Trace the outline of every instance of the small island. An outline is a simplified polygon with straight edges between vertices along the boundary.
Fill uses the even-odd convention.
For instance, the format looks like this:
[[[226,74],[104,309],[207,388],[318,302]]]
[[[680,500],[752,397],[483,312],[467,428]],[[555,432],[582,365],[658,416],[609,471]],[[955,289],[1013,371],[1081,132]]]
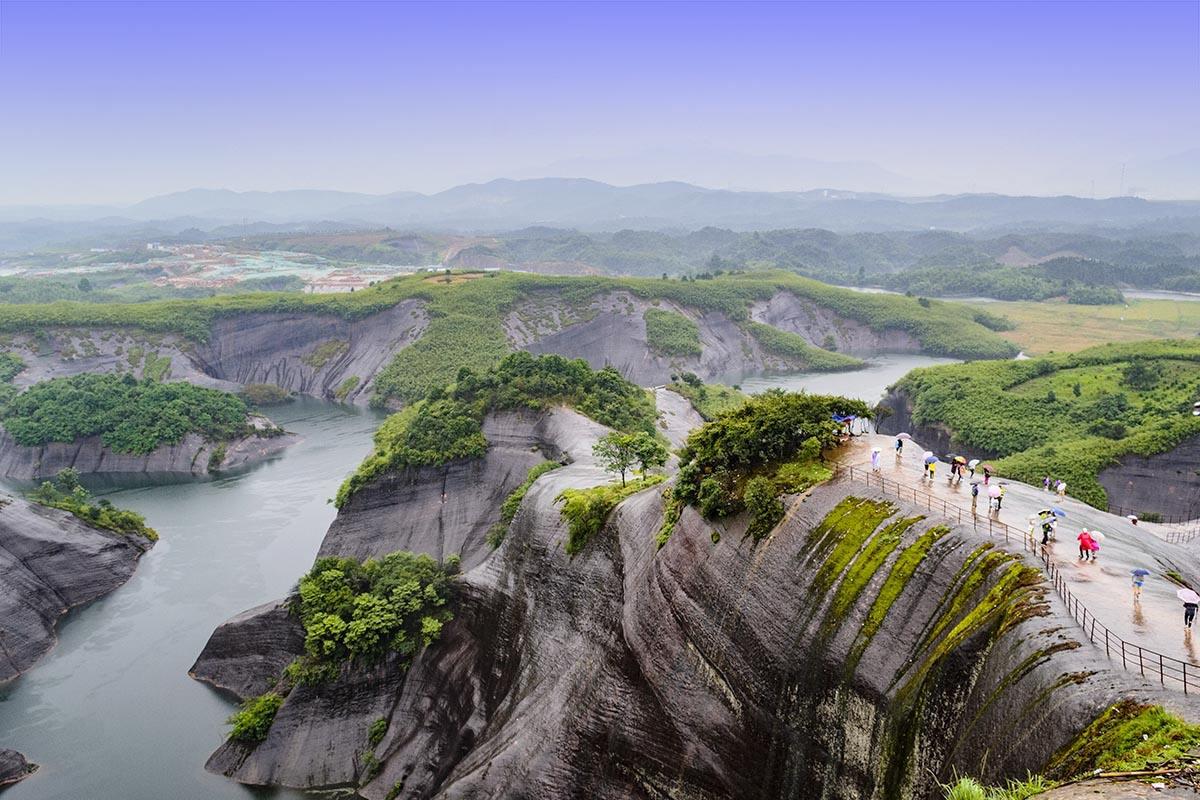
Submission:
[[[83,475],[96,474],[204,475],[254,464],[278,454],[298,439],[265,417],[251,412],[244,400],[230,393],[181,382],[166,383],[119,374],[82,374],[39,382],[11,398],[0,411],[0,475],[21,480],[40,480],[70,468]]]

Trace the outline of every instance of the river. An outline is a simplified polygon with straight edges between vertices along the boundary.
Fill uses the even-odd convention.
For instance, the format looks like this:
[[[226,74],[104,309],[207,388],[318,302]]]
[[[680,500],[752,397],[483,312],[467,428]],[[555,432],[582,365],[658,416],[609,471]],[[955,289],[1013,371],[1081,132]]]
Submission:
[[[203,770],[204,761],[222,740],[233,704],[186,674],[216,625],[246,609],[284,595],[310,566],[335,511],[326,501],[367,453],[380,416],[372,412],[306,398],[271,410],[272,419],[304,438],[277,459],[246,472],[206,481],[108,489],[102,493],[116,504],[140,511],[162,538],[144,558],[130,581],[102,600],[69,615],[59,627],[60,644],[25,675],[0,690],[0,746],[19,750],[41,767],[35,775],[5,792],[3,800],[215,800],[266,797],[293,800],[307,796],[292,790],[252,790]],[[744,380],[741,387],[752,394],[774,388],[840,393],[874,402],[909,369],[954,361],[915,355],[874,356],[864,370],[839,373],[802,373]]]
[[[280,458],[243,473],[208,481],[106,491],[113,503],[140,511],[162,538],[144,558],[130,581],[107,597],[71,615],[59,627],[60,644],[25,675],[0,690],[0,746],[20,751],[42,767],[32,777],[6,791],[3,800],[213,800],[256,797],[299,798],[307,796],[296,791],[254,791],[203,770],[204,759],[221,742],[232,704],[186,674],[215,627],[238,612],[284,595],[310,566],[335,511],[326,501],[368,452],[380,415],[351,407],[305,399],[270,410],[273,420],[304,437]]]
[[[778,388],[790,391],[805,391],[824,394],[837,394],[862,400],[872,405],[883,398],[888,388],[912,369],[943,364],[960,363],[959,359],[903,354],[883,354],[869,357],[866,368],[844,372],[804,372],[744,379],[740,385],[743,391],[750,394],[757,394],[772,388]]]

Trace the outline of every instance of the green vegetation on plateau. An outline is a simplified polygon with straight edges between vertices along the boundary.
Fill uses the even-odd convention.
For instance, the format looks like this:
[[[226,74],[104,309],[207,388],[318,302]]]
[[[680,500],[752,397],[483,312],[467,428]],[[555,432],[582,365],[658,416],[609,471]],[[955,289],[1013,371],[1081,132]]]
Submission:
[[[686,281],[630,278],[554,277],[515,273],[488,273],[446,283],[419,275],[394,279],[358,292],[343,294],[255,293],[181,301],[174,300],[132,304],[63,302],[28,305],[0,305],[0,332],[37,332],[52,327],[122,327],[173,333],[198,341],[206,341],[214,319],[248,313],[317,313],[355,320],[408,300],[422,300],[431,319],[422,336],[412,345],[401,350],[375,380],[378,399],[414,402],[433,389],[450,384],[462,366],[481,373],[497,365],[510,350],[503,326],[505,315],[522,301],[549,292],[578,308],[605,294],[621,290],[648,300],[668,300],[683,308],[721,312],[739,324],[749,324],[749,307],[784,290],[878,331],[897,328],[917,338],[927,353],[968,358],[1003,358],[1015,355],[1015,349],[976,321],[974,312],[957,304],[934,302],[923,305],[910,297],[854,292],[781,271],[722,275],[708,280]],[[844,358],[814,348],[811,357],[844,362]]]
[[[399,654],[407,663],[422,648],[437,640],[444,624],[453,617],[446,606],[451,596],[451,581],[458,568],[455,560],[441,566],[428,555],[397,551],[377,560],[371,558],[361,563],[351,558],[327,557],[319,559],[299,583],[299,598],[294,610],[305,627],[305,655],[289,666],[287,677],[300,682],[317,682],[333,677],[344,663],[357,660],[368,664],[391,652]]]
[[[247,404],[255,406],[264,406],[277,405],[290,402],[293,398],[289,391],[275,384],[254,383],[245,385],[239,394]]]
[[[229,717],[226,724],[232,726],[229,735],[230,739],[253,745],[265,740],[276,715],[284,699],[276,692],[268,692],[253,698],[250,698],[243,702],[239,711]]]
[[[99,435],[106,446],[123,453],[148,454],[161,445],[179,443],[188,433],[197,433],[212,441],[234,438],[248,433],[246,405],[240,398],[221,391],[198,387],[185,382],[163,383],[152,380],[138,380],[129,375],[101,374],[82,374],[38,383],[12,399],[2,412],[2,424],[19,445],[36,446],[56,442],[72,442],[84,437]]]
[[[653,352],[666,356],[699,356],[702,352],[698,325],[686,317],[675,312],[652,308],[644,311],[644,317],[648,345]]]
[[[568,537],[565,548],[568,555],[575,555],[602,529],[611,511],[620,503],[631,495],[658,484],[665,480],[664,475],[647,475],[624,484],[613,483],[582,489],[565,489],[555,500],[562,503],[561,515],[568,523]]]
[[[121,534],[140,536],[150,541],[157,541],[158,533],[146,524],[145,518],[136,512],[118,508],[105,499],[96,501],[79,482],[79,473],[72,468],[64,468],[57,473],[53,481],[46,481],[29,493],[29,499],[39,504],[69,512],[88,524]]]
[[[757,322],[749,322],[746,327],[766,352],[805,365],[808,369],[826,371],[854,369],[863,366],[862,360],[846,355],[813,346],[800,335]]]
[[[667,386],[668,389],[686,398],[704,420],[710,421],[722,413],[736,409],[746,402],[747,396],[737,389],[718,384],[706,385],[693,373],[685,373]]]
[[[335,502],[339,509],[355,491],[385,472],[409,467],[443,464],[456,459],[481,457],[489,446],[482,430],[483,417],[490,411],[517,408],[544,409],[556,405],[567,405],[603,424],[620,431],[655,433],[656,410],[650,394],[625,380],[613,369],[592,370],[585,361],[568,359],[555,355],[534,356],[521,351],[506,356],[500,364],[479,375],[463,367],[452,386],[430,392],[428,396],[386,419],[375,435],[375,450],[341,486]]]
[[[1200,726],[1191,725],[1158,706],[1143,705],[1131,700],[1125,700],[1109,708],[1069,745],[1054,755],[1047,769],[1047,775],[1059,779],[1069,779],[1098,770],[1106,772],[1129,772],[1150,768],[1166,768],[1200,745]]]
[[[913,370],[896,385],[910,396],[917,425],[944,423],[965,446],[1001,457],[994,462],[1000,474],[1037,485],[1045,474],[1066,480],[1069,493],[1097,507],[1105,507],[1108,497],[1096,479],[1099,472],[1125,454],[1147,456],[1172,450],[1186,438],[1200,434],[1200,418],[1192,416],[1192,404],[1200,399],[1200,342],[1160,341],[1123,345],[1104,345],[1072,354],[1017,361],[967,363]]]
[[[822,451],[836,444],[840,427],[832,418],[834,414],[871,416],[866,403],[841,397],[772,391],[748,399],[741,407],[720,416],[693,432],[680,455],[680,469],[673,500],[695,506],[706,518],[719,518],[747,509],[752,513],[748,532],[757,539],[765,535],[782,517],[782,505],[773,500],[782,492],[800,492],[830,474],[819,462]]]

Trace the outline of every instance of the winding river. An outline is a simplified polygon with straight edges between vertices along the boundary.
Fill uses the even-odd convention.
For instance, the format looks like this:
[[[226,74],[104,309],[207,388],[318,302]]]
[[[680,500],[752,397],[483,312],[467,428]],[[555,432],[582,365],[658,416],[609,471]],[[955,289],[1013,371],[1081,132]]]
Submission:
[[[132,580],[106,598],[70,615],[59,628],[60,644],[28,673],[0,691],[0,747],[16,748],[42,767],[37,774],[6,791],[3,800],[81,800],[85,798],[133,800],[214,800],[255,797],[302,798],[303,792],[253,790],[204,771],[203,762],[221,740],[232,703],[186,674],[214,628],[237,612],[284,595],[310,565],[335,511],[326,501],[369,450],[380,415],[359,409],[308,399],[271,409],[272,418],[304,439],[278,459],[249,471],[203,482],[109,488],[103,493],[115,503],[141,511],[162,539],[142,561]],[[886,355],[873,358],[864,370],[830,374],[807,373],[747,379],[742,389],[754,393],[773,388],[841,393],[873,402],[883,396],[884,389],[912,368],[952,361],[915,355]]]
[[[281,458],[247,472],[209,481],[107,491],[113,503],[141,511],[162,536],[127,584],[105,598],[73,614],[59,628],[60,644],[28,673],[0,691],[0,747],[16,748],[42,767],[36,774],[5,792],[3,800],[212,800],[255,797],[300,798],[304,793],[288,791],[257,792],[203,770],[204,759],[221,741],[232,705],[209,688],[188,678],[187,671],[216,626],[244,609],[284,595],[311,563],[335,510],[325,501],[368,452],[379,414],[313,399],[270,409],[273,420],[304,437]]]

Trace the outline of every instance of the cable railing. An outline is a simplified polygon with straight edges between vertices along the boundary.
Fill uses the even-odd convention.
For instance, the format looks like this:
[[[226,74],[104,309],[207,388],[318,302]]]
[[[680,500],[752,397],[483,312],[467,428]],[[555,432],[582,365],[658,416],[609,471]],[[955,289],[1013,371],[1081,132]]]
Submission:
[[[1155,651],[1125,640],[1102,623],[1071,591],[1064,576],[1053,560],[1048,549],[1037,544],[1028,531],[1021,531],[987,514],[983,515],[947,502],[926,492],[887,478],[866,468],[843,465],[835,467],[833,479],[848,478],[879,489],[902,500],[910,500],[961,524],[968,524],[992,537],[1001,537],[1009,548],[1018,541],[1023,550],[1037,557],[1069,612],[1095,647],[1103,647],[1107,657],[1114,662],[1119,658],[1124,669],[1135,671],[1149,680],[1157,676],[1164,687],[1183,690],[1185,694],[1200,690],[1200,666]]]

